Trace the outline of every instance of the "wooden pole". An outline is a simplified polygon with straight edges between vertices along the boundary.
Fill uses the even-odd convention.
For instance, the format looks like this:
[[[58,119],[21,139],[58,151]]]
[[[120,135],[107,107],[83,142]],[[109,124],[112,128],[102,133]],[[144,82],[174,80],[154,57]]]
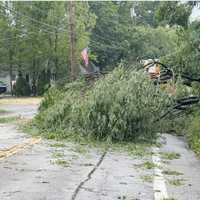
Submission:
[[[78,68],[77,70],[76,53],[76,42],[75,25],[75,2],[73,1],[69,1],[69,37],[70,51],[70,55],[69,53],[70,59],[70,72],[71,80],[75,80],[77,78]]]

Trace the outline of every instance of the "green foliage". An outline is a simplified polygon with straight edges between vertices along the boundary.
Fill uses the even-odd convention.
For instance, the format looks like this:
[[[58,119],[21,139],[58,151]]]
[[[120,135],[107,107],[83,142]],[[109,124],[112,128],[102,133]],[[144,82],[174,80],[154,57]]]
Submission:
[[[98,139],[107,137],[107,134],[113,140],[117,140],[121,141],[126,140],[149,139],[153,139],[155,136],[155,127],[154,120],[156,120],[157,114],[162,112],[163,106],[167,103],[164,99],[164,94],[160,96],[154,85],[140,72],[133,71],[126,73],[123,69],[119,69],[115,71],[104,80],[100,80],[96,85],[96,86],[89,95],[88,102],[86,106],[86,118],[84,122],[88,130],[91,134],[95,134]]]
[[[42,71],[39,76],[37,86],[37,94],[39,95],[43,95],[44,92],[47,91],[50,86],[50,72]]]
[[[200,155],[200,113],[198,109],[198,113],[195,115],[191,117],[190,118],[188,121],[187,125],[188,125],[186,129],[187,137],[190,147],[199,155]]]
[[[120,67],[115,70],[110,74],[96,82],[90,90],[86,89],[85,83],[81,82],[74,83],[67,85],[61,99],[55,100],[53,105],[44,110],[42,110],[36,118],[36,125],[42,130],[54,133],[58,137],[68,137],[69,135],[78,134],[87,137],[89,136],[98,140],[127,141],[131,141],[144,140],[151,141],[155,139],[157,135],[156,120],[159,115],[164,111],[169,101],[168,95],[163,92],[158,90],[148,78],[141,72],[133,71],[135,70],[128,71]],[[51,102],[50,98],[46,98],[47,101]]]
[[[85,81],[80,79],[74,82],[69,83],[64,86],[63,87],[62,89],[56,86],[53,86],[50,88],[48,90],[44,95],[44,97],[40,105],[39,110],[42,111],[46,110],[50,107],[57,103],[57,101],[60,101],[63,97],[64,99],[65,93],[69,93],[77,91],[81,91],[84,92],[84,88],[86,91],[89,86]]]
[[[182,156],[178,153],[174,152],[160,152],[161,156],[162,159],[167,160],[171,160],[178,159]]]
[[[48,69],[54,72],[56,79],[61,79],[66,76],[69,80],[69,33],[68,29],[69,25],[69,2],[35,2],[10,2],[9,7],[7,3],[0,2],[0,15],[1,13],[0,26],[1,30],[0,37],[0,41],[1,47],[0,51],[1,57],[1,62],[4,63],[0,68],[12,72],[16,70],[25,70],[30,76],[30,81],[34,80],[38,85],[38,93],[39,95],[43,94],[46,89],[46,83],[42,76],[43,71]],[[75,18],[76,42],[75,47],[78,63],[80,60],[80,51],[88,45],[90,37],[90,33],[96,22],[96,16],[91,12],[89,12],[89,4],[86,2],[75,2]]]
[[[188,4],[184,3],[181,3],[177,1],[167,1],[165,2],[161,2],[157,10],[156,9],[155,17],[158,22],[159,23],[163,25],[171,25],[169,26],[178,25],[184,27],[188,27],[188,23],[189,17],[192,11],[192,6]]]
[[[172,133],[178,135],[185,135],[185,130],[188,125],[187,123],[187,119],[192,116],[193,113],[195,113],[198,107],[198,106],[194,105],[190,107],[188,107],[185,111],[179,112],[180,111],[174,112],[174,110],[173,110],[166,116],[164,121],[161,122],[160,132],[165,132]],[[171,107],[176,104],[176,99],[179,99],[194,95],[198,95],[198,88],[195,83],[194,85],[197,87],[190,87],[183,84],[183,82],[179,76],[175,84],[176,90],[176,92],[173,98],[174,100],[173,104],[171,104]]]
[[[41,111],[45,110],[54,104],[55,104],[56,101],[60,99],[58,98],[61,98],[62,94],[63,93],[54,86],[50,88],[49,88],[47,92],[44,95],[44,97],[40,105],[39,110]]]
[[[159,2],[122,2],[118,3],[112,2],[92,2],[90,10],[95,13],[97,17],[96,24],[92,32],[91,36],[91,40],[89,45],[92,51],[97,55],[96,60],[97,65],[104,69],[107,66],[108,69],[114,67],[123,60],[127,63],[135,64],[139,60],[142,58],[158,58],[165,55],[175,51],[176,43],[177,38],[176,31],[172,28],[161,27],[153,28],[149,26],[142,26],[145,24],[156,24],[151,20],[153,20],[154,12],[158,6]],[[136,14],[134,18],[130,16],[130,11],[133,7]]]
[[[137,166],[138,167],[150,170],[151,169],[153,169],[159,167],[159,166],[152,162],[148,161],[145,162],[141,164],[135,166]]]
[[[180,186],[185,185],[185,182],[186,180],[182,178],[177,178],[173,179],[170,179],[169,178],[168,183],[173,186],[178,186],[176,187]]]
[[[198,70],[199,56],[198,48],[199,40],[199,28],[198,23],[193,23],[186,32],[186,30],[176,32],[176,28],[158,27],[161,24],[178,25],[187,29],[188,19],[192,6],[186,3],[174,2],[127,2],[123,1],[119,2],[105,2],[100,1],[96,2],[75,2],[76,42],[75,47],[78,63],[80,62],[80,52],[84,47],[89,46],[91,51],[90,54],[96,65],[103,69],[111,69],[122,62],[134,64],[142,58],[159,58],[163,56],[167,56],[175,68],[181,68],[182,71],[193,69]],[[2,31],[0,34],[0,41],[1,47],[0,52],[4,68],[9,69],[10,71],[18,69],[26,70],[30,75],[30,79],[39,82],[38,94],[42,94],[46,84],[41,83],[44,79],[40,78],[43,71],[48,69],[54,72],[57,81],[69,79],[69,57],[70,53],[69,36],[69,6],[68,2],[10,2],[11,15],[6,12],[5,3],[0,3],[1,11],[0,27]],[[134,9],[134,13],[129,12]]]
[[[0,124],[5,123],[9,123],[16,122],[17,119],[18,121],[19,117],[17,116],[14,116],[10,117],[0,117]]]
[[[136,23],[137,24],[150,26],[154,27],[156,26],[155,13],[158,8],[158,7],[160,4],[160,2],[158,1],[152,1],[154,2],[146,1],[136,1],[134,2],[133,3],[134,11],[135,15],[134,20]]]
[[[195,91],[196,90],[192,87],[190,87],[188,86],[183,84],[183,80],[179,77],[178,76],[176,83],[175,82],[176,90],[176,97],[177,99],[180,98],[189,96],[194,95]]]
[[[136,31],[138,32],[138,37],[136,41],[134,43],[139,42],[138,46],[138,50],[136,50],[140,53],[137,56],[144,58],[159,58],[163,56],[167,55],[176,49],[177,46],[176,45],[177,37],[176,32],[177,31],[172,28],[168,28],[158,27],[156,28],[144,27],[140,26],[142,27],[137,27]],[[134,48],[134,44],[132,47]]]
[[[21,73],[20,73],[18,78],[17,79],[15,89],[14,93],[15,91],[16,96],[29,96],[31,92],[29,83],[28,83],[24,77],[23,77]]]
[[[166,54],[162,59],[162,61],[172,67],[175,72],[178,73],[186,73],[190,75],[190,76],[194,78],[199,78],[200,76],[199,67],[200,59],[199,61],[200,55],[199,51],[200,33],[200,24],[197,20],[196,22],[194,22],[189,26],[187,30],[181,29],[183,28],[179,28],[176,30],[177,36],[177,40],[175,40],[176,46],[175,45],[176,48],[171,52],[173,53]]]

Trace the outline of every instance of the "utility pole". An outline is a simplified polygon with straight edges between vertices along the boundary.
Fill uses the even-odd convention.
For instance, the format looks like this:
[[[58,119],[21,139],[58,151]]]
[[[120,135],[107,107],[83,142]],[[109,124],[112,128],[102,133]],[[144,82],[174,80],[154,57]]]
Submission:
[[[69,57],[70,55],[70,72],[71,80],[75,80],[77,77],[78,69],[77,69],[76,52],[76,42],[75,25],[75,1],[72,0],[68,2],[69,4],[69,38],[70,52]]]

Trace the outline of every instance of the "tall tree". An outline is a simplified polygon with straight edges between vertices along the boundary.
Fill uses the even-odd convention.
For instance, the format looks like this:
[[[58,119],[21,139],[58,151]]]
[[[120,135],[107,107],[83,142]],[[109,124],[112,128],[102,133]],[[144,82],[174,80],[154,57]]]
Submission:
[[[181,26],[185,28],[187,28],[189,19],[190,14],[191,16],[192,9],[192,5],[186,3],[182,3],[178,1],[168,1],[164,2],[161,2],[156,12],[155,16],[158,23],[164,25],[169,25],[171,26],[176,25]]]
[[[158,1],[135,1],[137,2],[133,2],[133,6],[132,13],[134,20],[137,26],[138,25],[142,25],[155,27],[156,25],[155,13],[158,8],[160,4],[160,2]]]
[[[65,6],[69,7],[69,2],[17,2],[1,3],[0,6],[1,13],[0,22],[1,30],[3,30],[0,34],[1,49],[0,52],[4,60],[5,64],[10,66],[10,69],[15,68],[20,71],[28,73],[33,82],[37,82],[41,73],[53,72],[57,79],[63,78],[68,79],[69,69],[69,34],[68,30],[69,22],[69,13]],[[78,63],[80,60],[79,56],[82,49],[88,45],[91,29],[94,27],[96,18],[94,14],[89,12],[89,5],[85,2],[75,2],[76,11],[76,25],[75,29],[76,35],[76,44],[75,49],[78,56]]]

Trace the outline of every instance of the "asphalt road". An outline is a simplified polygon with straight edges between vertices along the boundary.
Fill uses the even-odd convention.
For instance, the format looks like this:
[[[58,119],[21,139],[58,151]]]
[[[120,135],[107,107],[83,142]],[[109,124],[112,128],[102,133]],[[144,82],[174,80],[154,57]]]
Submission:
[[[155,147],[149,148],[144,152],[144,156],[139,156],[131,155],[127,152],[116,150],[109,150],[106,154],[103,150],[96,148],[88,148],[79,144],[75,144],[68,142],[60,142],[49,140],[45,140],[30,146],[26,145],[24,149],[20,145],[27,144],[31,137],[23,133],[18,129],[16,124],[10,123],[0,124],[0,200],[113,200],[117,199],[132,200],[161,200],[173,198],[176,200],[200,200],[200,161],[193,152],[189,150],[183,139],[169,135],[164,135],[162,140],[164,144],[159,148]],[[15,104],[0,104],[0,109],[10,110],[8,114],[1,114],[0,117],[13,116],[19,115],[25,118],[31,118],[37,113],[37,105],[29,104],[31,105]],[[13,146],[16,152],[6,157],[3,156],[5,152],[12,150]]]

